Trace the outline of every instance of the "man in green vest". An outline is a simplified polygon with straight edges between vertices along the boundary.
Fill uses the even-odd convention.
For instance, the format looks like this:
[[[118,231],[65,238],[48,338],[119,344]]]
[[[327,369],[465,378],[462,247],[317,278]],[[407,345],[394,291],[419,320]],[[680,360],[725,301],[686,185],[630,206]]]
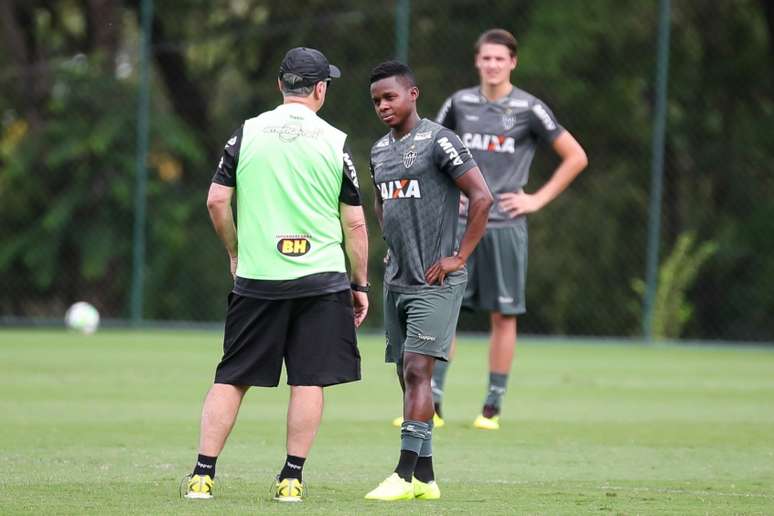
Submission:
[[[186,499],[212,499],[216,461],[235,422],[243,396],[251,386],[277,387],[284,360],[290,392],[287,420],[287,458],[274,486],[274,501],[300,502],[305,494],[301,471],[321,421],[324,387],[360,379],[360,361],[355,330],[368,314],[367,235],[355,168],[345,145],[346,135],[315,115],[324,103],[330,80],[341,74],[318,50],[300,47],[288,51],[280,67],[278,83],[284,102],[277,108],[245,121],[228,141],[209,190],[207,205],[213,225],[228,253],[235,286],[230,294],[225,326],[224,353],[202,411],[199,453],[193,473],[187,478]],[[236,190],[238,229],[235,224],[230,204]],[[350,263],[351,279],[347,278],[342,240]]]

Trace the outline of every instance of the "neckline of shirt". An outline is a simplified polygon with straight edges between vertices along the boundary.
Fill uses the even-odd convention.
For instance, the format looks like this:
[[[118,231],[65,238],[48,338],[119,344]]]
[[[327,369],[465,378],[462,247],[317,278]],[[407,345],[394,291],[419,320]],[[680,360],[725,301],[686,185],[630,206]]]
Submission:
[[[389,139],[390,144],[398,143],[402,143],[408,140],[411,135],[415,134],[418,130],[424,123],[428,119],[424,118],[420,118],[416,125],[405,135],[399,139],[396,140],[392,132],[388,133]]]
[[[480,99],[486,104],[502,105],[505,100],[512,98],[513,94],[516,90],[516,86],[511,85],[511,90],[505,95],[493,101],[488,99],[483,93],[480,85],[475,88]]]
[[[299,111],[305,111],[310,113],[316,116],[316,114],[312,109],[305,105],[300,103],[294,102],[289,103],[285,103],[278,105],[276,109],[285,109]]]

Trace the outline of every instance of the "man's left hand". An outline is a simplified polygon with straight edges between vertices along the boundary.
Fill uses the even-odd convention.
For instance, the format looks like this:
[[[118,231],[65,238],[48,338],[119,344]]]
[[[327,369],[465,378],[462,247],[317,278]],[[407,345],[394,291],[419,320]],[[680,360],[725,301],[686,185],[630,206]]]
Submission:
[[[522,192],[508,193],[501,194],[498,198],[498,202],[501,208],[508,213],[511,218],[535,212],[542,208],[540,202],[535,195]]]
[[[442,258],[428,268],[426,272],[426,281],[429,285],[438,284],[443,286],[443,282],[447,274],[458,271],[464,267],[465,261],[459,256],[455,255],[455,256],[446,257]]]
[[[358,329],[367,316],[369,304],[367,293],[353,290],[352,292],[352,298],[354,317],[355,327]]]

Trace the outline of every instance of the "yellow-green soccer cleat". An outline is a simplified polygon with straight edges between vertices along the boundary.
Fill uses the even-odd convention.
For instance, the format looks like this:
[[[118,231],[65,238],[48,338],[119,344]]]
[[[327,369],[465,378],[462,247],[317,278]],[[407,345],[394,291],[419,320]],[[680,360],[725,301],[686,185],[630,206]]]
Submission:
[[[434,427],[437,428],[444,427],[445,423],[444,419],[440,417],[437,413],[434,413],[433,420]],[[392,421],[392,425],[396,427],[400,427],[405,419],[401,416],[396,418]]]
[[[208,475],[191,475],[183,479],[184,484],[187,478],[188,480],[185,494],[183,496],[188,499],[213,499],[213,492],[214,480]]]
[[[490,418],[488,418],[480,414],[475,420],[473,424],[475,428],[487,430],[497,430],[500,428],[499,421],[499,416],[496,415]]]
[[[302,502],[304,495],[304,485],[300,480],[293,478],[289,478],[281,479],[277,478],[274,488],[274,493],[273,500],[279,502]]]
[[[440,499],[441,495],[440,489],[435,481],[425,482],[420,481],[414,477],[412,477],[412,483],[414,490],[414,498],[422,500],[435,500]]]
[[[382,482],[374,489],[365,495],[365,499],[372,500],[390,501],[407,500],[411,500],[415,497],[413,484],[402,479],[397,473],[393,473]]]

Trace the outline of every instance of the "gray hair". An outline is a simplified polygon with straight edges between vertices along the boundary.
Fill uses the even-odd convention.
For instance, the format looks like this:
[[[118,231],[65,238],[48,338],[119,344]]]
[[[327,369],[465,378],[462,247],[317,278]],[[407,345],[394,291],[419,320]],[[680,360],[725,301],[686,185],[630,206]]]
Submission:
[[[287,72],[282,75],[280,79],[282,93],[286,96],[303,97],[307,97],[311,95],[316,85],[302,86],[295,86],[295,83],[303,81],[302,77],[293,73]]]

